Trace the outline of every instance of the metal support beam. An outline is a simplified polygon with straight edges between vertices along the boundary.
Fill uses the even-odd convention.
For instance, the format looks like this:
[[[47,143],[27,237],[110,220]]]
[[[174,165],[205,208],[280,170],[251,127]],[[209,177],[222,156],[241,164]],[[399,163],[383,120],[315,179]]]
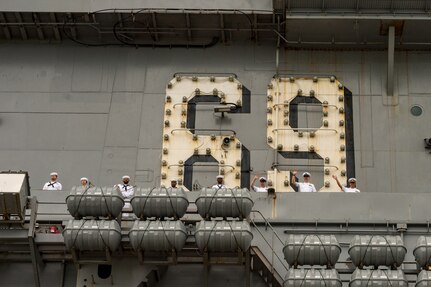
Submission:
[[[250,287],[251,277],[250,279],[251,273],[251,252],[250,247],[249,249],[246,253],[245,264],[245,285],[246,287]]]
[[[282,35],[278,32],[280,29],[280,18],[281,17],[277,16],[277,30],[274,30],[278,36],[277,39],[276,54],[275,58],[276,64],[276,75],[278,78],[279,70],[279,54],[281,38],[286,41],[288,40],[282,37]],[[274,153],[275,161],[273,162],[277,163],[277,153]]]
[[[9,41],[11,38],[11,34],[9,29],[8,26],[3,26],[3,31],[5,35],[5,36]],[[5,18],[4,13],[0,13],[0,23],[7,23],[6,16]]]
[[[26,31],[24,27],[24,25],[20,25],[20,27],[19,27],[21,35],[23,40],[27,40],[28,38],[27,32]],[[17,22],[21,23],[23,22],[22,18],[21,13],[16,12],[15,15],[15,16],[17,20]]]
[[[257,44],[258,42],[258,29],[257,31],[258,23],[258,15],[256,14],[254,14],[254,38],[256,39],[254,39]]]
[[[369,13],[361,11],[357,12],[348,12],[342,13],[334,12],[328,13],[330,12],[304,12],[292,12],[286,15],[286,19],[297,20],[380,20],[403,20],[426,21],[430,21],[431,17],[427,14],[409,14],[383,13],[377,14]]]
[[[224,18],[223,14],[220,14],[220,21],[221,35],[222,43],[226,43],[226,36],[225,31]]]
[[[207,287],[208,287],[209,273],[209,255],[207,251],[205,249],[203,256],[204,274],[204,284],[205,282],[204,286]]]
[[[64,286],[65,284],[66,267],[66,262],[63,260],[61,263],[61,278],[60,283],[61,285],[59,286]]]
[[[157,23],[156,14],[154,11],[152,14],[152,20],[154,31],[153,30],[154,36],[155,41],[158,41],[159,39],[159,37],[157,29]]]
[[[35,197],[31,197],[30,200],[30,219],[28,233],[28,237],[32,262],[33,268],[35,286],[40,287],[40,275],[39,268],[43,266],[44,264],[41,258],[41,257],[34,240],[34,234],[36,221],[37,211],[37,200]]]
[[[70,26],[70,28],[73,39],[77,39],[77,35],[76,28],[74,26]],[[67,13],[67,16],[71,19],[73,19],[72,13]]]
[[[95,26],[96,24],[94,23],[97,23],[97,16],[96,16],[97,14],[95,13],[93,14],[92,15],[91,19],[88,20],[88,22],[89,22],[91,23],[92,22]],[[102,33],[98,33],[98,38],[101,43],[102,41],[102,35],[103,35]]]
[[[191,24],[190,17],[189,13],[186,13],[185,16],[186,16],[186,20],[187,34],[187,40],[190,41],[191,41],[192,37],[192,33],[190,27],[191,29]]]
[[[395,28],[394,26],[390,26],[388,32],[388,55],[387,76],[387,96],[393,96],[394,94],[394,59],[395,39]]]
[[[55,38],[57,41],[61,41],[61,36],[57,25],[53,25],[52,27],[54,34]],[[50,13],[50,18],[52,22],[56,23],[57,21],[55,13]]]
[[[273,0],[273,15],[277,15],[282,17],[283,18],[285,17],[287,9],[287,0]]]
[[[39,24],[40,22],[39,18],[37,13],[33,13],[33,17],[35,24],[36,22],[36,27],[38,36],[41,41],[45,40],[44,33],[43,33],[41,25]]]
[[[118,12],[117,17],[119,24],[119,26],[123,32],[124,27],[122,14]],[[118,35],[122,37],[126,40],[130,41],[134,41],[134,38],[131,36],[125,34],[127,33],[118,33]],[[101,37],[98,38],[101,39]]]
[[[40,282],[39,265],[40,257],[37,250],[36,251],[37,248],[34,242],[34,238],[29,238],[29,242],[31,255],[33,268],[34,279],[35,285],[37,287],[41,287]]]

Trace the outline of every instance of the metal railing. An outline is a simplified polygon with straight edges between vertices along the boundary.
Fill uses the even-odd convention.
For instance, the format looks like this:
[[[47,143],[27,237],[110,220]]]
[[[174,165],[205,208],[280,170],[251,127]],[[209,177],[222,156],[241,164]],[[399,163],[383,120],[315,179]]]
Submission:
[[[262,219],[264,220],[265,224],[265,231],[269,230],[268,229],[268,228],[272,231],[271,236],[271,243],[270,243],[262,232],[257,225],[254,220],[250,216],[250,222],[254,227],[256,231],[260,234],[271,250],[271,274],[274,274],[274,261],[276,257],[278,260],[285,269],[287,272],[289,269],[284,260],[275,252],[274,247],[275,243],[275,239],[277,239],[284,247],[284,243],[280,236],[277,233],[273,227],[260,211],[256,210],[252,210],[251,213],[258,214],[259,214]]]

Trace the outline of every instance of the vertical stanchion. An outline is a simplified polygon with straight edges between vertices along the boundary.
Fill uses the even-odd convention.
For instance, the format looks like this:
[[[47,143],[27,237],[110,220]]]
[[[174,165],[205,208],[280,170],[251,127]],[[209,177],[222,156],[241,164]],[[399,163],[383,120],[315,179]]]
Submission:
[[[245,281],[245,285],[246,287],[250,287],[250,285],[251,277],[250,279],[251,273],[251,262],[250,247],[246,253],[245,264],[245,277],[246,275]]]

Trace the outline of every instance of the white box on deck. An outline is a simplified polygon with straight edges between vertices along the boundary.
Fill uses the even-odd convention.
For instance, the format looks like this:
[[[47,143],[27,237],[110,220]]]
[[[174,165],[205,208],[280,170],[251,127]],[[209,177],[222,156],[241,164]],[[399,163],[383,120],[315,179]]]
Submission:
[[[6,216],[13,215],[17,215],[23,218],[24,216],[24,212],[27,200],[28,191],[29,187],[28,188],[27,173],[0,173],[0,215]]]

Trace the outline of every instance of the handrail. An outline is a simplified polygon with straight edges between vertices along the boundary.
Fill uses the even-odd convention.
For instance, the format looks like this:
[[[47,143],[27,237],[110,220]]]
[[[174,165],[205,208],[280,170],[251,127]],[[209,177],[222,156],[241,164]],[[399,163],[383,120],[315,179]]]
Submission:
[[[274,164],[270,167],[274,168],[279,167],[305,167],[303,166],[310,167],[315,167],[332,168],[336,168],[334,169],[338,170],[340,169],[336,166],[332,165],[314,165],[296,164]]]
[[[335,129],[322,127],[323,128],[280,128],[272,129],[272,132],[285,131],[291,130],[295,131],[299,131],[306,132],[313,131],[317,132],[317,130],[320,131],[332,131],[336,133],[338,133],[339,132]]]
[[[169,168],[174,166],[183,167],[187,167],[191,166],[196,167],[217,167],[215,166],[222,167],[228,167],[232,169],[233,170],[235,170],[235,167],[233,165],[225,164],[170,164],[172,165],[168,165],[168,169],[171,169]]]
[[[266,243],[267,243],[271,250],[273,256],[275,255],[276,257],[280,262],[282,264],[286,271],[290,270],[289,269],[285,264],[283,260],[278,256],[273,247],[274,243],[270,244],[268,241],[259,229],[254,220],[250,218],[253,225]],[[273,237],[275,235],[282,245],[284,246],[284,242],[274,229],[273,227],[260,211],[256,210],[252,210],[251,212],[259,214],[265,222],[266,229],[269,226],[272,232]],[[273,257],[272,260],[272,267],[274,270],[273,261]],[[273,269],[271,272],[273,273]]]
[[[261,232],[258,228],[256,224],[252,221],[252,223],[253,225],[262,237],[264,240],[268,245],[272,251],[272,254],[275,255],[280,262],[282,264],[286,271],[290,270],[289,269],[285,264],[283,260],[276,254],[274,250],[270,243],[269,243]],[[274,269],[273,262],[271,262],[272,266]]]
[[[198,75],[203,76],[233,76],[234,78],[238,78],[237,74],[233,73],[220,73],[198,72],[178,72],[173,74],[173,78],[175,78],[177,76],[194,76]]]
[[[265,225],[270,227],[271,229],[279,240],[281,244],[282,243],[284,246],[284,242],[283,241],[274,229],[272,225],[270,223],[259,210],[251,210],[252,213],[258,213],[262,218],[265,222]]]
[[[234,135],[236,135],[236,131],[235,130],[227,129],[205,129],[187,128],[178,128],[171,130],[171,134],[172,134],[176,131],[203,131],[216,132],[220,132],[221,135],[221,132],[230,132]]]
[[[282,106],[297,105],[304,104],[302,105],[313,106],[329,107],[333,107],[337,109],[338,109],[338,106],[330,104],[326,104],[322,103],[321,104],[313,103],[306,103],[302,102],[296,103],[292,103],[289,101],[290,102],[285,103],[287,102],[275,104],[272,107],[274,108],[278,106]]]
[[[258,246],[255,245],[250,247],[250,248],[253,252],[255,256],[257,256],[260,261],[265,269],[271,272],[272,276],[272,278],[263,278],[266,282],[271,284],[267,286],[277,286],[282,287],[283,285],[284,280],[282,276],[280,274],[271,264],[266,255],[262,252]],[[255,269],[259,270],[258,268],[254,267],[254,263],[253,265],[253,269],[251,270],[255,270]],[[274,284],[275,282],[279,284]]]

